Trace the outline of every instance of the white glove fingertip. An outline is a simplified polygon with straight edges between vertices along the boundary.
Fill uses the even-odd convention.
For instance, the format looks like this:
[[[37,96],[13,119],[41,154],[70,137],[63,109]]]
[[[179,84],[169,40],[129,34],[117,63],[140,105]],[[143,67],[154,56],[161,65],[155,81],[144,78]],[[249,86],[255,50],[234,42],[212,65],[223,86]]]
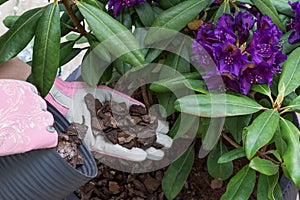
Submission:
[[[167,121],[164,121],[158,120],[158,126],[156,132],[164,134],[167,134],[169,131],[169,125]]]
[[[161,160],[164,156],[164,152],[161,150],[156,149],[153,147],[151,147],[146,150],[146,151],[148,155],[147,156],[148,159],[153,160]]]
[[[157,138],[156,142],[162,145],[166,148],[170,148],[171,147],[173,142],[172,138],[171,138],[167,135],[161,134],[157,134]]]
[[[139,148],[136,148],[128,149],[118,144],[115,144],[105,143],[104,151],[110,154],[116,155],[124,158],[127,160],[139,162],[145,160],[147,156],[147,153],[143,150]]]

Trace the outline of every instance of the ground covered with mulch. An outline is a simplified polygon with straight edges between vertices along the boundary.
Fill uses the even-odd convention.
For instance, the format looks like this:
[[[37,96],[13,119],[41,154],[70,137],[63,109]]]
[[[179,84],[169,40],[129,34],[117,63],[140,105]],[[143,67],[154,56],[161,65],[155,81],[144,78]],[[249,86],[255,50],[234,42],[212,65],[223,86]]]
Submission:
[[[123,199],[138,200],[163,200],[167,198],[163,195],[161,183],[164,173],[167,169],[167,167],[152,172],[146,173],[135,174],[123,172],[113,169],[97,161],[98,171],[97,177],[93,179],[79,189],[74,193],[82,200],[106,200],[112,199],[119,200]],[[196,200],[219,200],[222,195],[226,190],[227,181],[214,180],[209,174],[207,170],[206,159],[200,159],[195,155],[195,160],[190,174],[182,190],[175,199],[179,200],[183,199]],[[240,159],[235,161],[234,175],[245,164],[246,160]],[[201,142],[197,141],[196,152],[199,148]],[[250,199],[255,199],[255,193]]]
[[[167,167],[146,173],[135,174],[116,170],[102,163],[96,159],[98,169],[98,173],[96,177],[87,183],[75,192],[79,199],[86,200],[112,200],[110,199],[119,200],[165,200],[166,198],[162,190],[162,185],[161,185],[164,174],[168,167]],[[219,200],[224,192],[225,192],[228,181],[215,180],[208,174],[207,165],[207,158],[199,159],[197,155],[201,146],[201,138],[195,141],[195,160],[190,174],[182,190],[175,199],[178,200],[184,199],[195,200]],[[245,159],[239,159],[234,161],[234,168],[233,175],[237,173],[248,161]],[[142,97],[142,93],[139,89],[132,97],[144,103],[145,95]],[[168,119],[170,127],[171,128],[177,118],[174,115]],[[249,200],[255,200],[255,191]],[[157,100],[153,99],[155,103]]]

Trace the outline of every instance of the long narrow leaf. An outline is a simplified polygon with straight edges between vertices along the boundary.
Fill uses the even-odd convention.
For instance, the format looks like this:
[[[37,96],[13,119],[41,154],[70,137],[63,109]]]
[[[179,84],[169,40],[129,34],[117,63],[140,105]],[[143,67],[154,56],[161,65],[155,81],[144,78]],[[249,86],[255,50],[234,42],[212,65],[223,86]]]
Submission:
[[[37,87],[41,94],[43,96],[47,95],[53,84],[57,71],[59,65],[60,49],[60,38],[61,34],[60,29],[60,21],[59,8],[56,2],[49,5],[45,11],[40,19],[38,24],[34,43],[33,52],[32,72],[33,74],[33,82]]]
[[[14,24],[5,34],[0,37],[0,64],[4,62],[9,60],[14,57],[26,47],[27,45],[32,39],[34,35],[36,29],[36,25],[38,21],[44,10],[44,9],[40,8],[36,8],[28,11],[23,14],[19,18]]]
[[[145,63],[145,59],[140,46],[137,41],[129,30],[108,14],[100,9],[84,2],[77,1],[76,3],[80,11],[85,18],[90,28],[93,32],[95,36],[106,48],[108,50],[115,56],[135,66],[140,66]]]

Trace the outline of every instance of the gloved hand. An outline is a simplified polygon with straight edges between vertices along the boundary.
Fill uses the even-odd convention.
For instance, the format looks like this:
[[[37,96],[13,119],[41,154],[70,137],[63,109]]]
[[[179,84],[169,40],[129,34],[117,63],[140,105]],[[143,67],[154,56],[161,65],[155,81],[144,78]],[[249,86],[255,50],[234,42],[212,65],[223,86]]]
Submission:
[[[48,112],[46,102],[38,95],[38,91],[32,84],[23,81],[6,79],[0,79],[0,152],[0,156],[26,152],[35,149],[56,147],[58,136],[56,131],[52,126],[54,122],[52,114]]]
[[[107,139],[103,134],[93,134],[91,114],[85,102],[84,98],[87,94],[91,94],[102,103],[108,101],[112,101],[118,103],[125,103],[127,107],[134,105],[132,104],[145,106],[144,105],[128,96],[105,86],[100,86],[97,88],[90,88],[85,83],[79,82],[64,82],[60,79],[57,78],[54,85],[46,99],[64,113],[67,119],[71,122],[84,123],[89,127],[86,136],[84,140],[88,147],[92,150],[100,153],[122,158],[127,160],[136,161],[142,161],[146,159],[159,160],[163,158],[164,154],[164,148],[171,148],[173,140],[165,134],[169,132],[167,123],[159,120],[156,132],[156,143],[160,144],[164,147],[162,149],[158,149],[151,147],[144,150],[140,148],[134,147],[130,149],[124,147],[118,144],[114,144]]]

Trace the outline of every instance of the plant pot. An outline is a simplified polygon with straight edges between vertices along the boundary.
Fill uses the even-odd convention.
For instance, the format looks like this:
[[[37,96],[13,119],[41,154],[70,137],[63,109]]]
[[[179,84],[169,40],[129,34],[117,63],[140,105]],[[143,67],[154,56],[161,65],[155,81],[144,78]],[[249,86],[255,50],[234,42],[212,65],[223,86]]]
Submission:
[[[1,190],[0,199],[45,199],[49,200],[54,199],[62,199],[69,194],[96,176],[98,171],[94,158],[84,143],[79,146],[79,150],[84,160],[84,165],[77,168],[73,167],[56,152],[55,148],[49,149],[42,149],[30,151],[22,154],[18,154],[0,157],[0,175],[1,179],[0,186]],[[69,125],[69,123],[53,106],[48,103],[48,111],[53,114],[55,123],[54,127],[59,132],[64,132]]]

